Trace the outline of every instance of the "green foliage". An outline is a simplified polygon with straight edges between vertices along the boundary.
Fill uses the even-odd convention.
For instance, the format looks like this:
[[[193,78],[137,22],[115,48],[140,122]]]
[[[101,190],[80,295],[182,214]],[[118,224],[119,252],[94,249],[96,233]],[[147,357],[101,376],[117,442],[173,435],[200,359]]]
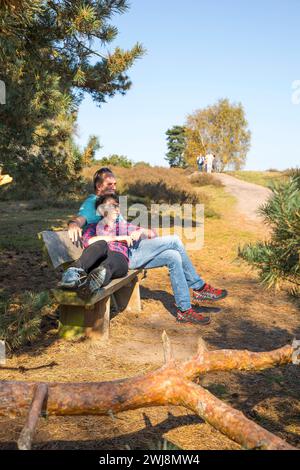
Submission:
[[[288,285],[291,292],[295,294],[299,294],[300,280],[300,264],[299,260],[300,250],[300,176],[294,176],[289,181],[273,187],[272,189],[273,193],[268,202],[262,207],[260,211],[263,216],[265,221],[272,229],[271,239],[268,241],[245,246],[239,250],[239,256],[258,269],[262,282],[268,287],[274,286],[278,288],[284,285]]]
[[[25,345],[30,344],[36,340],[40,334],[40,326],[43,309],[49,307],[50,303],[49,295],[47,292],[35,293],[26,291],[18,299],[12,299],[8,302],[0,302],[0,339],[5,341],[9,351],[15,351]]]
[[[99,167],[104,166],[116,166],[126,168],[130,168],[133,166],[133,162],[127,157],[122,155],[113,154],[106,157],[104,157],[96,162],[99,164]]]
[[[126,72],[138,57],[142,57],[143,49],[138,43],[131,50],[125,51],[119,48],[105,55],[100,52],[100,47],[107,47],[117,35],[118,30],[109,22],[115,13],[124,13],[128,7],[127,0],[75,0],[71,2],[67,0],[21,0],[10,2],[4,1],[0,3],[0,77],[6,84],[6,104],[0,107],[0,156],[5,172],[11,174],[15,182],[10,189],[22,188],[26,197],[26,191],[29,187],[42,197],[44,192],[49,194],[49,189],[54,188],[56,194],[74,187],[74,182],[80,183],[79,172],[81,161],[72,139],[75,129],[78,107],[85,93],[90,94],[99,106],[117,93],[125,94],[131,84]],[[89,141],[87,153],[93,155],[98,143]]]
[[[195,165],[197,156],[204,153],[211,152],[220,160],[222,167],[229,166],[239,170],[245,164],[247,153],[250,147],[251,134],[248,129],[248,125],[242,104],[231,104],[228,99],[221,99],[214,105],[196,111],[187,117],[186,132],[187,140],[185,152],[185,158],[188,164]]]
[[[186,166],[186,162],[184,157],[184,153],[186,144],[186,140],[185,127],[176,125],[169,129],[168,129],[166,133],[167,137],[167,141],[168,151],[165,158],[169,163],[170,167],[174,167],[185,168]]]

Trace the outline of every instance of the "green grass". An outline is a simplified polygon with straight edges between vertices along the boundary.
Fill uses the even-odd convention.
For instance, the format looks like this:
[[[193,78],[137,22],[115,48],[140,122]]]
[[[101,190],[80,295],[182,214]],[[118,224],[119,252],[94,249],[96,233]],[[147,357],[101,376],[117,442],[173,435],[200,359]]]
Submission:
[[[1,218],[0,231],[0,250],[13,250],[20,251],[24,250],[29,251],[34,251],[41,250],[42,245],[37,236],[38,232],[49,229],[61,229],[65,227],[66,221],[73,217],[76,212],[73,207],[69,209],[67,208],[55,208],[51,207],[47,208],[28,210],[26,205],[18,202],[2,202],[0,205]]]
[[[263,186],[268,187],[272,184],[277,182],[281,182],[288,178],[283,172],[277,171],[229,171],[225,173],[233,176],[237,178],[248,182],[257,184]]]

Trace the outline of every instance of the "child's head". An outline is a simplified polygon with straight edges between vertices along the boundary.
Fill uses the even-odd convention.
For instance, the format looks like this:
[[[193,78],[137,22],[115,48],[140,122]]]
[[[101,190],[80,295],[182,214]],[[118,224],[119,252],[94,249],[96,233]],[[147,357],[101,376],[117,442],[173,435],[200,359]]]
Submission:
[[[105,195],[98,197],[96,201],[96,212],[104,218],[109,221],[115,221],[119,215],[120,214],[119,203],[119,199],[118,195],[114,194],[105,194]]]

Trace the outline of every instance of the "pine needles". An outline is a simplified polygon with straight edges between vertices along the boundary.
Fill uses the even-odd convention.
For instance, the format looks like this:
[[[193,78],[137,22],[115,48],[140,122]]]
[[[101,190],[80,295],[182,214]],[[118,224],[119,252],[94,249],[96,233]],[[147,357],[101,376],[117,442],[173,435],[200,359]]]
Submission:
[[[48,292],[35,293],[27,291],[20,296],[7,302],[0,303],[0,339],[5,341],[7,347],[10,352],[18,350],[21,347],[33,343],[39,336],[41,332],[40,328],[41,318],[43,313],[43,309],[50,305],[50,300]]]

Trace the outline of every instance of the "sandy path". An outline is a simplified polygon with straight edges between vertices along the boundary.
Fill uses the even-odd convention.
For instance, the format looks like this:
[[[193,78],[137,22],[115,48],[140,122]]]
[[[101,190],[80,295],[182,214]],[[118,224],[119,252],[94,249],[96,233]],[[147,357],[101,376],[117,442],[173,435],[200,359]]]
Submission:
[[[219,174],[214,174],[217,178],[221,180],[225,187],[225,190],[234,196],[237,200],[237,210],[249,219],[257,221],[261,221],[261,217],[257,213],[258,208],[265,203],[271,194],[271,192],[269,189],[259,185],[241,180],[226,174],[223,173]]]

